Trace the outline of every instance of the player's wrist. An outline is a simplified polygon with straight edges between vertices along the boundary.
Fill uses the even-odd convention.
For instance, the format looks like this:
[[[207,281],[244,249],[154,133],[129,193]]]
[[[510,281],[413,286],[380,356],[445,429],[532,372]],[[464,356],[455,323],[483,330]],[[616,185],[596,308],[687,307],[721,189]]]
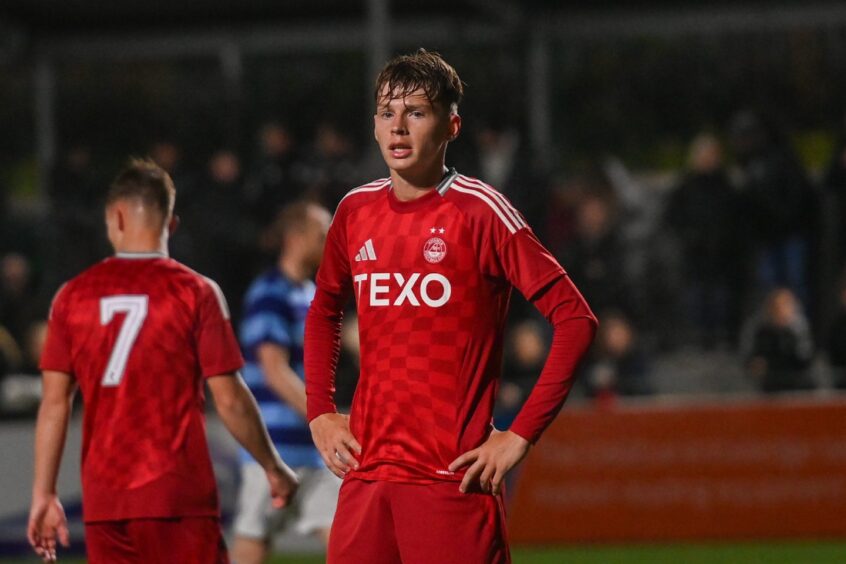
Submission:
[[[286,466],[285,462],[281,458],[278,454],[275,454],[263,463],[260,463],[262,467],[266,473],[270,473],[282,471]]]
[[[528,448],[534,444],[533,435],[525,430],[516,425],[512,425],[512,427],[505,431],[515,440],[515,443],[519,438]]]
[[[314,415],[308,419],[310,427],[314,422],[320,423],[330,418],[324,416],[328,416],[337,415],[337,411],[333,410],[327,410]]]
[[[58,499],[58,495],[56,489],[48,490],[37,488],[33,488],[32,493],[32,497],[33,501],[41,501],[53,499]]]

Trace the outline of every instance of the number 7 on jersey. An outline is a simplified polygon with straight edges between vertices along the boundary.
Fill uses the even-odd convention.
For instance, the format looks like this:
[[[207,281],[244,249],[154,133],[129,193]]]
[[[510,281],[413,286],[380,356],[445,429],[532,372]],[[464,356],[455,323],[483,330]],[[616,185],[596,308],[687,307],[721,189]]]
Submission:
[[[100,298],[100,316],[101,326],[109,325],[116,313],[125,313],[126,315],[111,353],[101,384],[110,387],[118,386],[122,380],[129,356],[139,332],[147,315],[148,307],[148,295],[119,295]]]

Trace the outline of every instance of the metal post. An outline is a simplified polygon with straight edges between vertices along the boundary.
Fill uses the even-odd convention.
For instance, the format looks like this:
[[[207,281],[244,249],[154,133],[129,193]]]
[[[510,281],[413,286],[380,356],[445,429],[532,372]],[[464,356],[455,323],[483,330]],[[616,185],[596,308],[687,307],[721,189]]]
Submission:
[[[47,57],[40,57],[36,63],[34,70],[33,84],[34,90],[34,116],[36,139],[36,149],[38,184],[39,196],[46,198],[51,174],[55,164],[57,140],[55,116],[55,67]]]
[[[388,0],[367,0],[367,16],[369,33],[368,54],[367,97],[368,105],[372,103],[372,86],[378,74],[384,65],[389,55],[389,44],[390,40],[389,33],[390,20]]]
[[[529,138],[534,154],[538,155],[540,163],[543,167],[547,167],[551,164],[552,154],[552,118],[550,68],[550,42],[544,25],[535,25],[535,31],[532,33],[528,53],[528,105],[527,112],[528,118]]]
[[[235,41],[226,41],[220,48],[219,55],[221,70],[224,79],[225,97],[226,104],[224,120],[226,131],[227,142],[237,147],[240,142],[242,120],[241,112],[242,90],[243,64],[241,49]]]
[[[368,34],[366,47],[367,51],[367,74],[364,85],[365,89],[365,107],[369,109],[368,116],[373,110],[373,89],[376,78],[388,59],[390,50],[389,46],[390,40],[389,26],[391,25],[388,0],[367,0],[367,24]],[[382,165],[378,149],[375,143],[370,143],[365,159],[367,169],[381,170]]]

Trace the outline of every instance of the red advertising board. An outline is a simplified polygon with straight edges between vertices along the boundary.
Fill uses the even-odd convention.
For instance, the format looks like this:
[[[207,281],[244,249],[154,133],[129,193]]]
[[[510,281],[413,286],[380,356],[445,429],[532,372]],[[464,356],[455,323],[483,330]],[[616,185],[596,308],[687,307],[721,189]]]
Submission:
[[[846,397],[816,398],[736,401],[702,404],[648,402],[602,409],[586,407],[564,410],[532,451],[520,471],[510,509],[510,531],[514,543],[735,539],[846,536]]]

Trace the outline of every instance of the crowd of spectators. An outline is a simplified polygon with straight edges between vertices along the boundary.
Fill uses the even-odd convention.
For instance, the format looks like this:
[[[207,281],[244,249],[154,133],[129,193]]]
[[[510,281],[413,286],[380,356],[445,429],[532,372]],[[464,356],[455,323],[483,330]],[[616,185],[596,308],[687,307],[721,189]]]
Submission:
[[[846,303],[846,147],[846,135],[839,141],[828,169],[817,175],[805,169],[784,131],[759,112],[739,111],[721,131],[702,131],[691,140],[685,169],[662,175],[671,182],[653,182],[631,174],[618,158],[602,158],[558,176],[515,172],[530,161],[519,164],[516,134],[506,130],[486,131],[478,143],[479,161],[505,181],[499,185],[516,203],[521,201],[541,237],[571,275],[602,321],[594,347],[583,367],[578,390],[597,400],[662,392],[651,379],[652,360],[668,354],[707,355],[714,351],[731,355],[750,387],[768,393],[844,386]],[[505,374],[515,384],[523,378],[507,357]],[[516,395],[514,387],[503,387],[503,404]],[[523,337],[512,333],[511,356]],[[531,315],[531,309],[517,307],[519,316]],[[470,170],[484,177],[484,169]],[[519,184],[522,177],[535,184]]]
[[[649,376],[654,359],[681,350],[692,355],[720,349],[732,353],[752,384],[766,393],[820,387],[808,369],[819,358],[830,370],[830,386],[846,385],[846,132],[819,181],[814,183],[783,134],[756,112],[739,112],[722,131],[703,131],[691,140],[687,165],[659,187],[630,172],[618,158],[604,158],[562,170],[546,170],[535,162],[516,128],[487,123],[465,134],[450,164],[499,188],[521,209],[539,236],[575,280],[602,322],[594,348],[580,370],[579,392],[598,400],[660,392]],[[171,255],[220,283],[238,320],[241,299],[249,281],[272,262],[276,252],[268,230],[280,206],[299,198],[315,199],[332,210],[348,189],[385,173],[372,165],[372,154],[333,123],[318,124],[309,140],[301,141],[281,122],[267,121],[258,129],[254,152],[244,152],[221,144],[204,159],[185,155],[177,140],[163,137],[147,147],[147,154],[170,172],[177,186],[177,212],[182,222],[171,242]],[[67,145],[51,175],[44,216],[22,223],[4,197],[0,204],[3,225],[0,252],[0,371],[4,374],[37,374],[37,359],[51,297],[60,284],[109,253],[103,233],[101,203],[110,176],[95,163],[96,148],[82,143]],[[522,404],[541,368],[549,338],[548,327],[518,295],[513,304],[498,418],[506,422]],[[340,403],[350,403],[356,369],[353,315],[345,331]],[[837,272],[839,283],[824,272]]]

